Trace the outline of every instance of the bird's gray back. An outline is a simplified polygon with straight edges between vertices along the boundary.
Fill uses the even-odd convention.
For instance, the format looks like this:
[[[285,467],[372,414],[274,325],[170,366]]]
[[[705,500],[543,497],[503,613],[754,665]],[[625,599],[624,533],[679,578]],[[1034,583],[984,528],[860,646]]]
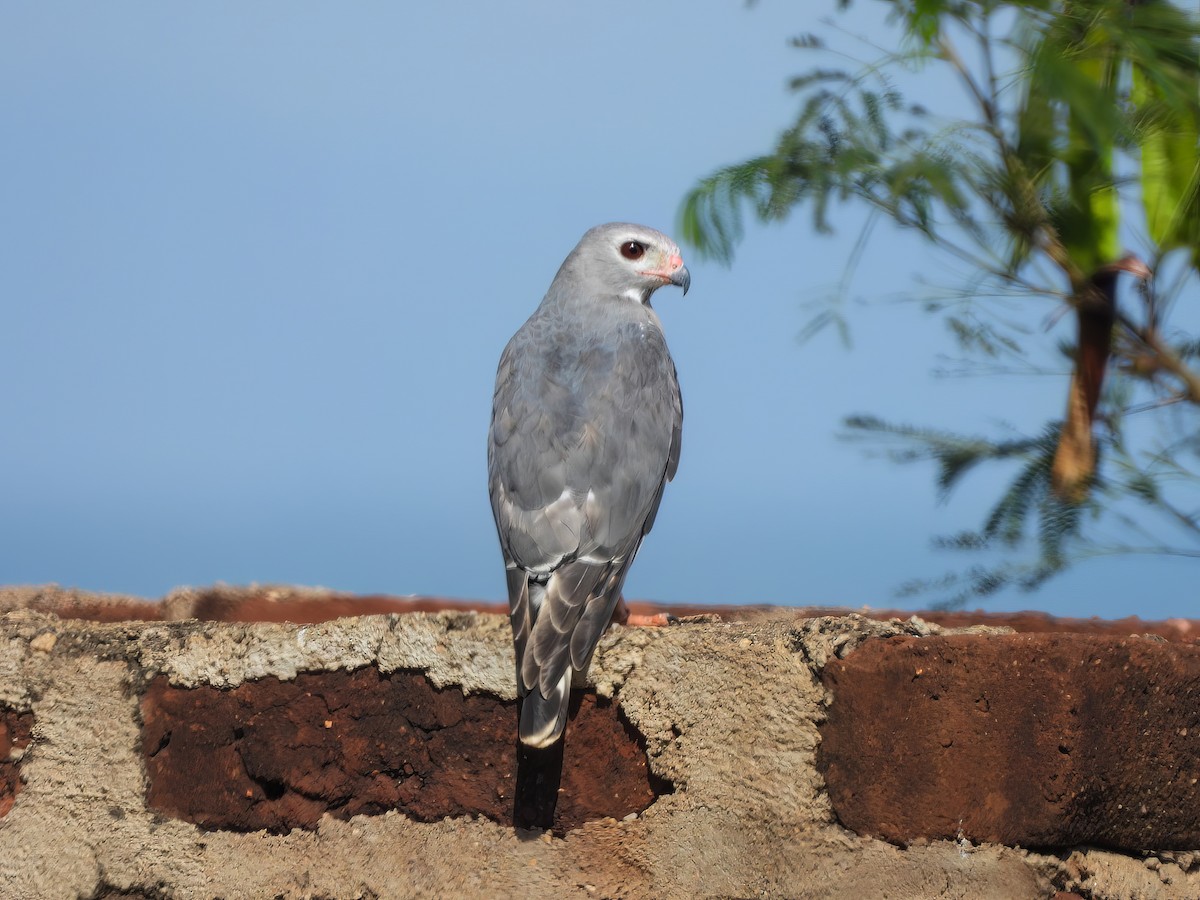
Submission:
[[[652,521],[664,481],[673,475],[678,460],[682,410],[677,379],[660,325],[652,309],[617,298],[605,303],[577,303],[549,296],[506,346],[499,368],[489,446],[489,478],[494,512],[507,558],[528,571],[548,571],[567,558],[610,559],[631,551]]]

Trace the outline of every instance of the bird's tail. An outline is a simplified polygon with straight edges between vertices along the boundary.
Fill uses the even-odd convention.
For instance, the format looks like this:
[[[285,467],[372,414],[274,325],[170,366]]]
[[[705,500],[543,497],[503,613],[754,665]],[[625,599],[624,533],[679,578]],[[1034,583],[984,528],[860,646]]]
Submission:
[[[541,748],[550,746],[563,734],[568,711],[572,673],[570,667],[552,689],[549,696],[544,696],[536,686],[522,698],[519,727],[520,742],[530,747]]]

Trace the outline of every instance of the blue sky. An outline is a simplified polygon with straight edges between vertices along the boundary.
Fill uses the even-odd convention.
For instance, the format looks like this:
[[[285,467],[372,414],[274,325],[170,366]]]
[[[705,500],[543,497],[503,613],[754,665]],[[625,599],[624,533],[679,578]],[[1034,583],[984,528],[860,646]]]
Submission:
[[[355,591],[501,599],[504,579],[486,495],[485,440],[496,360],[507,339],[536,305],[565,254],[592,224],[629,219],[675,232],[680,199],[702,174],[765,149],[795,108],[785,81],[806,65],[786,39],[818,24],[792,3],[730,3],[572,4],[208,3],[8,4],[0,14],[0,422],[0,583],[46,583],[156,596],[180,584],[287,582]],[[1061,408],[1065,384],[1045,379],[935,379],[929,373],[935,353],[953,351],[939,327],[902,304],[881,304],[856,316],[852,353],[828,337],[799,345],[808,303],[836,285],[860,220],[843,215],[835,237],[816,236],[802,213],[780,228],[754,229],[728,270],[684,250],[694,282],[688,297],[664,290],[656,300],[681,377],[686,410],[682,466],[626,586],[628,596],[673,602],[893,605],[896,584],[968,562],[930,549],[930,536],[976,525],[998,482],[982,477],[939,506],[928,467],[898,468],[834,437],[844,414],[870,411],[901,420],[985,431],[999,419],[1033,430]],[[1001,595],[988,608],[1043,608],[1062,615],[1194,615],[1195,571],[1187,562],[1122,558],[1093,563],[1031,595]],[[881,233],[852,284],[854,297],[893,297],[919,275],[954,276],[910,237]],[[861,3],[867,29],[880,8]]]

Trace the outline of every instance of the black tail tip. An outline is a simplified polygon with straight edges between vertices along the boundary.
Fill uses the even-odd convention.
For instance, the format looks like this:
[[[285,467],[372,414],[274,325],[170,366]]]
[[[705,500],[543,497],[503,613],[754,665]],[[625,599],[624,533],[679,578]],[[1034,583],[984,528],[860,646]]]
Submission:
[[[513,824],[516,829],[544,831],[553,828],[555,812],[561,781],[565,742],[561,736],[547,747],[531,747],[517,740],[517,765],[513,812]]]

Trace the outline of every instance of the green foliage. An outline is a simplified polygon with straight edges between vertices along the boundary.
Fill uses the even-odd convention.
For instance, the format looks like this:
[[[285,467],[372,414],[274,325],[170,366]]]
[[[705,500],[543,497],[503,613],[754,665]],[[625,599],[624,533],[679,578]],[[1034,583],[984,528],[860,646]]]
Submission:
[[[1050,470],[1058,440],[1058,423],[1050,425],[1037,437],[998,441],[984,437],[965,438],[953,433],[909,426],[893,426],[875,418],[858,416],[847,419],[847,426],[854,431],[901,442],[901,447],[891,454],[898,463],[929,459],[937,465],[937,486],[944,499],[969,470],[987,461],[1015,462],[1018,466],[1015,477],[988,514],[981,529],[936,540],[936,545],[948,549],[979,551],[996,547],[1017,548],[1030,539],[1036,540],[1040,552],[1037,566],[1027,570],[1021,581],[1028,585],[1033,571],[1037,573],[1036,584],[1065,567],[1072,543],[1079,541],[1083,507],[1061,501],[1050,488]],[[986,572],[996,576],[984,580],[995,590],[1011,581],[1001,573],[1015,574],[1018,570],[1010,567],[992,570],[978,567],[972,570],[971,582],[979,584]],[[1036,534],[1030,535],[1031,519],[1036,521]],[[907,588],[910,593],[919,582],[911,582]]]
[[[761,222],[782,221],[800,203],[811,202],[815,230],[828,233],[831,202],[860,199],[905,225],[919,229],[932,239],[938,237],[938,208],[973,232],[980,229],[970,215],[969,198],[979,189],[969,181],[976,174],[968,164],[973,155],[963,136],[926,127],[922,108],[904,105],[902,98],[877,71],[854,77],[839,71],[816,69],[792,81],[792,88],[807,95],[796,123],[780,136],[773,153],[722,169],[702,181],[685,199],[680,227],[684,238],[705,253],[728,263],[743,234],[743,213],[747,206]]]
[[[1200,115],[1179,114],[1165,98],[1164,89],[1155,83],[1143,69],[1134,69],[1132,81],[1132,96],[1140,117],[1139,123],[1143,202],[1149,236],[1164,252],[1183,247],[1191,251],[1193,267],[1200,267],[1200,152]]]
[[[1173,289],[1163,289],[1157,278],[1144,285],[1139,299],[1119,297],[1112,364],[1094,428],[1098,463],[1088,494],[1067,502],[1053,491],[1050,472],[1063,423],[1045,422],[1032,436],[1000,440],[892,424],[867,415],[847,419],[850,435],[889,443],[897,462],[932,461],[938,493],[947,497],[964,476],[985,466],[1010,468],[1011,479],[978,530],[939,540],[939,546],[1001,559],[934,581],[911,582],[903,589],[948,592],[950,604],[1010,587],[1033,589],[1074,563],[1101,553],[1156,552],[1200,556],[1200,523],[1177,503],[1200,485],[1186,462],[1200,454],[1200,430],[1194,417],[1163,415],[1160,434],[1128,448],[1124,417],[1200,406],[1200,339],[1163,337],[1163,317],[1180,285],[1193,284],[1200,265],[1200,16],[1169,0],[974,0],[883,0],[905,37],[901,47],[852,71],[827,64],[824,38],[807,34],[792,43],[814,63],[789,84],[799,99],[798,114],[767,154],[722,168],[698,183],[681,205],[681,233],[704,254],[731,263],[749,216],[763,223],[782,223],[798,208],[807,207],[815,231],[829,232],[838,205],[862,205],[972,267],[976,274],[962,297],[929,301],[924,309],[943,319],[966,355],[991,365],[1028,366],[1033,328],[1000,318],[988,298],[1018,299],[1027,307],[1084,297],[1092,274],[1119,261],[1122,239],[1143,218],[1151,271],[1165,271],[1167,253],[1187,251]],[[973,114],[965,118],[942,117],[906,100],[893,81],[897,72],[954,77],[973,102]],[[1097,526],[1119,521],[1123,533],[1148,535],[1144,544],[1100,538]],[[847,326],[839,313],[825,309],[807,326],[806,336],[826,325]],[[1146,521],[1169,522],[1174,537],[1164,540],[1147,531]],[[1059,351],[1074,360],[1074,344],[1060,342]]]
[[[939,493],[944,500],[969,472],[985,463],[1008,464],[1014,476],[988,512],[981,527],[934,539],[935,546],[950,551],[991,554],[1034,549],[1031,558],[973,565],[961,573],[949,573],[938,578],[910,580],[898,589],[901,597],[931,592],[942,595],[938,606],[951,608],[1009,587],[1033,591],[1073,563],[1093,556],[1151,551],[1200,558],[1200,550],[1182,550],[1162,545],[1102,544],[1089,536],[1086,527],[1122,501],[1131,501],[1140,511],[1171,519],[1198,538],[1200,522],[1177,511],[1162,491],[1166,471],[1195,481],[1171,456],[1161,456],[1148,466],[1132,457],[1117,433],[1107,434],[1101,446],[1101,457],[1112,460],[1109,477],[1098,479],[1088,500],[1080,505],[1063,501],[1051,488],[1050,473],[1061,423],[1051,422],[1036,436],[998,440],[982,436],[967,437],[947,431],[888,423],[875,417],[859,415],[847,418],[847,439],[883,441],[891,446],[890,457],[897,463],[933,462]]]

